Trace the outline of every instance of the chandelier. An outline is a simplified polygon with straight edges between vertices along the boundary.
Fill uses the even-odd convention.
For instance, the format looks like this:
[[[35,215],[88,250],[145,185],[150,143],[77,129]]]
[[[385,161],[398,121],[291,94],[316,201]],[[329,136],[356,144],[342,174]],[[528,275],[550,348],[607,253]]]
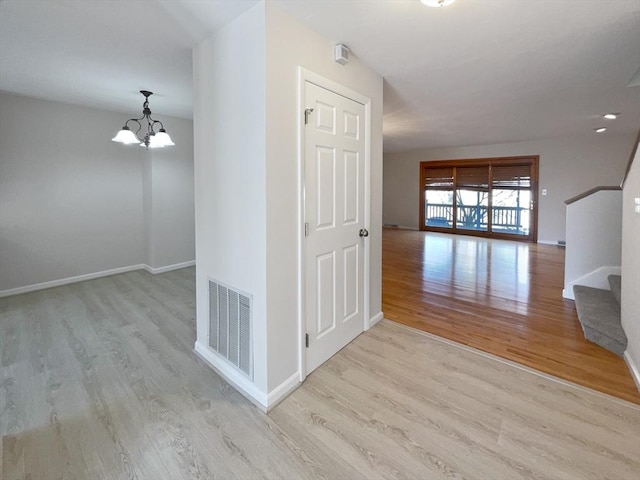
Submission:
[[[164,128],[162,122],[151,118],[151,112],[148,99],[154,93],[146,90],[139,91],[145,98],[143,105],[143,115],[139,118],[133,118],[126,121],[124,126],[112,140],[112,141],[125,144],[130,144],[139,143],[139,145],[147,149],[152,148],[159,148],[175,145]],[[138,127],[135,133],[128,127],[130,122],[136,122]],[[160,127],[157,133],[154,128],[157,124]],[[144,135],[141,139],[139,135],[142,130]]]

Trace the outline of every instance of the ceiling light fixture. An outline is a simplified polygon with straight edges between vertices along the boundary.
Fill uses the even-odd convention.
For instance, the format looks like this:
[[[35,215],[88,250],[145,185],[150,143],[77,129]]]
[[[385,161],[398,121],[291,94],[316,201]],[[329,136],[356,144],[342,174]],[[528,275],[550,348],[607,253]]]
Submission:
[[[148,99],[154,92],[144,90],[139,91],[145,98],[143,105],[143,115],[139,118],[133,118],[126,121],[124,126],[112,140],[112,141],[125,144],[131,144],[138,143],[147,149],[152,148],[161,148],[167,146],[173,146],[175,144],[165,130],[162,122],[151,118],[151,112]],[[129,122],[134,122],[138,124],[138,128],[135,133],[128,127]],[[143,138],[139,138],[138,134],[145,126],[141,121],[146,122],[146,131]],[[157,133],[153,129],[157,123],[160,127]]]
[[[603,118],[610,120],[616,119],[620,114],[621,113],[609,113],[603,115]]]
[[[448,5],[454,2],[456,0],[421,0],[421,2],[425,5],[432,7],[443,7]]]
[[[606,131],[608,129],[605,127],[599,127],[601,128],[596,128],[593,130],[597,133],[601,133]]]

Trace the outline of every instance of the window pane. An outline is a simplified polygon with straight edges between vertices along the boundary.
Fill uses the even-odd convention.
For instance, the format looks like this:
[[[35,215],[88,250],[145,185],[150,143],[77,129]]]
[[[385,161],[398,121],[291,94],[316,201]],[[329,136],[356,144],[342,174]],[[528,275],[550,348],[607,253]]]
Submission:
[[[492,231],[496,233],[504,233],[518,235],[529,235],[530,231],[530,208],[531,194],[529,190],[497,189],[492,189]]]
[[[488,198],[488,192],[484,191],[479,191],[459,189],[456,194],[457,204],[457,211],[456,228],[481,231],[487,231],[488,227],[488,218],[487,214]]]
[[[444,228],[452,228],[453,216],[453,190],[425,190],[425,226],[439,227]]]

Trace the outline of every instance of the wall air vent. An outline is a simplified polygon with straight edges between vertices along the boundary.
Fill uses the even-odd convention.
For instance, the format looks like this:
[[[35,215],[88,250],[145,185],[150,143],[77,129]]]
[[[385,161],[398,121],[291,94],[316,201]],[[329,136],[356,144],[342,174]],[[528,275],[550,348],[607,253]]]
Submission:
[[[236,367],[253,381],[253,358],[251,333],[252,329],[252,296],[233,289],[218,282],[209,280],[209,347]]]

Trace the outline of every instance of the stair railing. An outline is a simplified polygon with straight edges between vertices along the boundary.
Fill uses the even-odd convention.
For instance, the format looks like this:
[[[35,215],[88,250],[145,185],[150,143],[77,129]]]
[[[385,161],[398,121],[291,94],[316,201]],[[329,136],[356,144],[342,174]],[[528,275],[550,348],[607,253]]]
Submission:
[[[635,157],[640,141],[640,129],[639,131],[636,140],[629,159],[623,179],[620,185],[621,190],[623,188],[629,173]]]

